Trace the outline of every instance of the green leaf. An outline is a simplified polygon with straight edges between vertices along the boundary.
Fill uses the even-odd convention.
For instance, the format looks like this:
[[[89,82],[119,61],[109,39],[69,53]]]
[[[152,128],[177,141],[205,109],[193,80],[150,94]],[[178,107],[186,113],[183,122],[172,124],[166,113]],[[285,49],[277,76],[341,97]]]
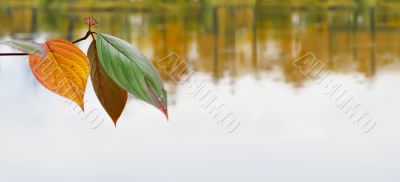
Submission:
[[[41,57],[44,57],[46,53],[46,51],[44,50],[42,45],[30,41],[16,40],[9,40],[7,41],[0,41],[0,45],[1,44],[7,45],[13,48],[23,52],[26,53],[37,55]]]
[[[150,61],[135,48],[125,41],[107,34],[99,33],[96,37],[96,45],[100,62],[107,74],[120,86],[140,99],[160,109],[166,116],[168,119],[167,104],[167,94],[159,75]]]
[[[104,70],[100,64],[96,47],[96,42],[97,41],[93,40],[89,47],[87,54],[90,62],[90,73],[93,86],[96,94],[100,102],[113,121],[116,126],[117,121],[121,115],[125,107],[127,100],[127,92],[120,87],[106,74]]]

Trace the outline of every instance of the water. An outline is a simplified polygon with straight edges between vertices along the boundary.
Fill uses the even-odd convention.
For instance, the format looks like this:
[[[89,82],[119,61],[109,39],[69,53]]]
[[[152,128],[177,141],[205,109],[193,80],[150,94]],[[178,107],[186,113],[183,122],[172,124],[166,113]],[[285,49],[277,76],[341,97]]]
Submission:
[[[0,57],[0,115],[0,181],[161,181],[301,181],[398,181],[399,128],[397,111],[399,107],[399,87],[400,15],[397,10],[368,9],[360,10],[294,10],[247,6],[220,6],[213,8],[164,12],[94,11],[46,11],[35,8],[4,8],[0,11],[1,39],[15,38],[32,39],[39,42],[56,37],[74,40],[84,35],[87,29],[82,21],[84,16],[92,15],[100,19],[100,25],[94,30],[114,35],[130,42],[141,50],[155,64],[165,82],[169,95],[169,110],[170,120],[166,122],[161,112],[146,104],[131,97],[116,129],[101,107],[89,82],[86,97],[86,113],[81,113],[77,107],[43,88],[34,78],[24,57]],[[340,85],[354,104],[360,104],[360,113],[366,114],[377,124],[367,133],[337,102],[338,96],[330,96],[323,84],[318,84],[320,78],[310,79],[296,68],[292,62],[311,52],[324,67],[323,73],[330,73],[329,78]],[[217,96],[219,105],[224,105],[224,114],[230,114],[240,126],[229,135],[230,128],[220,124],[203,104],[189,84],[204,84],[203,96],[208,91]],[[176,57],[168,57],[168,63],[178,62],[189,65],[187,69],[171,74],[172,67],[163,67],[157,63],[172,53]],[[90,41],[77,44],[86,52]],[[10,48],[1,45],[0,52],[13,52]],[[185,79],[191,72],[194,76],[190,82]]]

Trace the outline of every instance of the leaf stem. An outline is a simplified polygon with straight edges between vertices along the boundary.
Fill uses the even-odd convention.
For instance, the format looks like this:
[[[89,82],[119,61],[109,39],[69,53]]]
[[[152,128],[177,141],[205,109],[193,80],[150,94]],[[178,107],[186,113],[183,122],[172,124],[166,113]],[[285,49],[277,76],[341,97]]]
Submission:
[[[90,34],[94,42],[96,40],[94,34],[98,34],[95,32],[91,32]]]

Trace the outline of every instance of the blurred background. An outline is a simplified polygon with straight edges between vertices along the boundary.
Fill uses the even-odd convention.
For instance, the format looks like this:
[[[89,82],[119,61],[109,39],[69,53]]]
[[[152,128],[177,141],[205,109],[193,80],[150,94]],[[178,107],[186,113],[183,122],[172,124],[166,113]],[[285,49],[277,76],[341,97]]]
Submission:
[[[81,113],[74,106],[43,88],[34,78],[24,57],[0,57],[0,181],[172,181],[344,181],[398,181],[400,142],[398,110],[400,106],[400,0],[112,0],[0,0],[0,39],[22,39],[42,42],[51,38],[61,37],[72,41],[82,37],[88,30],[82,19],[87,16],[93,16],[99,19],[99,25],[93,30],[110,34],[126,40],[137,47],[154,63],[173,52],[180,57],[179,61],[188,64],[208,87],[216,92],[220,101],[234,113],[241,125],[233,134],[227,134],[180,83],[171,79],[162,69],[158,68],[168,90],[170,119],[167,123],[161,113],[154,108],[131,97],[116,129],[98,102],[90,83],[86,91],[87,113]],[[317,85],[299,72],[291,63],[308,52],[312,52],[323,63],[327,72],[332,72],[334,77],[373,117],[376,127],[369,133],[363,134]],[[90,40],[77,44],[86,53]],[[6,46],[0,46],[0,52],[17,52]],[[183,78],[190,70],[186,70],[173,76]]]

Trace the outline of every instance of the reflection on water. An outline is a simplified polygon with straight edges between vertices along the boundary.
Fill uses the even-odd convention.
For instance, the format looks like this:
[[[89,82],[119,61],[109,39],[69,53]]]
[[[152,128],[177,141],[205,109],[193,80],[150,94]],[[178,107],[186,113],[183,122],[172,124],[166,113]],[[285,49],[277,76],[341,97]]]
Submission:
[[[161,59],[172,52],[178,54],[182,61],[189,63],[194,70],[211,76],[216,84],[222,78],[228,78],[233,84],[238,77],[250,75],[257,79],[262,79],[271,73],[278,75],[275,79],[284,81],[297,87],[302,85],[307,79],[292,67],[292,61],[308,52],[312,52],[333,72],[362,74],[366,77],[372,77],[379,71],[394,70],[398,67],[400,47],[399,43],[400,13],[394,10],[369,9],[357,10],[317,10],[319,11],[274,9],[260,6],[218,6],[220,7],[193,9],[177,12],[92,12],[82,11],[74,12],[46,11],[35,8],[3,8],[0,13],[0,37],[7,36],[26,39],[37,38],[63,37],[70,40],[76,39],[83,35],[86,29],[81,20],[88,15],[93,15],[100,19],[100,24],[97,30],[115,35],[129,41],[135,45],[154,61]],[[167,75],[162,75],[167,80]]]

